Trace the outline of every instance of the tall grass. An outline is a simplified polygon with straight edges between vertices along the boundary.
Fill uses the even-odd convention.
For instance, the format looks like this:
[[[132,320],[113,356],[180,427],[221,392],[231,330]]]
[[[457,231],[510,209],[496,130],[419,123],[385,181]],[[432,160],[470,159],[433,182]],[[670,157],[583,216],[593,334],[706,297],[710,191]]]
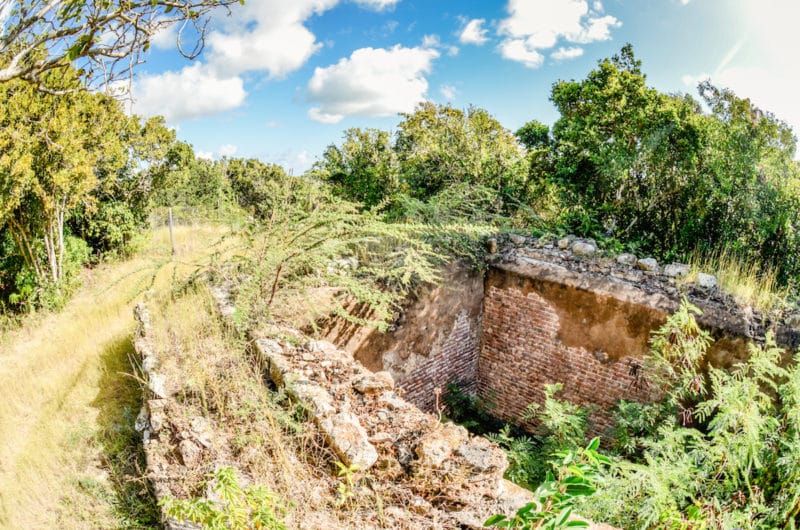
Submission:
[[[750,306],[763,313],[769,313],[785,308],[789,294],[789,288],[778,285],[777,276],[777,271],[773,268],[756,262],[744,260],[726,250],[718,252],[702,254],[698,253],[693,254],[690,259],[691,270],[687,280],[695,281],[699,273],[703,272],[713,274],[717,277],[719,288],[733,296],[738,303]]]
[[[140,406],[137,384],[128,374],[127,355],[131,350],[130,337],[133,326],[132,307],[140,299],[169,289],[212,259],[225,243],[218,243],[228,230],[218,226],[176,227],[176,254],[172,256],[167,229],[157,229],[139,254],[127,261],[102,265],[84,274],[84,285],[61,312],[28,317],[19,328],[0,335],[0,386],[3,390],[0,408],[0,528],[142,528],[154,525],[154,512],[145,481],[135,478],[142,458],[132,424]]]

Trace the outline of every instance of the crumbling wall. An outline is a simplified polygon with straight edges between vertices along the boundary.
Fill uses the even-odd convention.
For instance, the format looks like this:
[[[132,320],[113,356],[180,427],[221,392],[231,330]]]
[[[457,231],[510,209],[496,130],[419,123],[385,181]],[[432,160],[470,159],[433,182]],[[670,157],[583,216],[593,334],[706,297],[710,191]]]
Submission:
[[[468,263],[456,262],[447,267],[443,274],[443,281],[438,285],[421,289],[414,298],[408,301],[388,333],[381,333],[373,329],[362,328],[337,320],[332,322],[324,329],[323,336],[338,346],[352,353],[355,359],[371,371],[388,371],[397,383],[398,388],[410,402],[424,410],[431,411],[436,407],[436,389],[444,390],[449,382],[460,382],[468,392],[476,391],[478,353],[480,341],[482,304],[484,296],[483,274],[472,269]]]
[[[590,434],[601,434],[612,426],[611,410],[620,399],[646,401],[658,398],[641,373],[644,359],[648,352],[651,332],[661,326],[685,298],[701,309],[698,322],[713,335],[715,341],[706,356],[706,362],[719,368],[730,368],[747,359],[749,343],[762,343],[769,329],[777,335],[779,345],[787,348],[784,361],[789,362],[793,348],[797,346],[800,332],[789,325],[790,319],[769,320],[748,307],[741,306],[712,284],[705,286],[679,280],[688,269],[685,265],[658,266],[653,259],[645,263],[630,255],[615,258],[595,256],[596,247],[582,242],[558,245],[551,241],[520,237],[518,243],[509,245],[495,255],[486,278],[481,343],[477,373],[477,394],[495,406],[491,413],[501,419],[518,423],[528,404],[544,402],[544,384],[561,383],[565,386],[558,397],[590,409]]]

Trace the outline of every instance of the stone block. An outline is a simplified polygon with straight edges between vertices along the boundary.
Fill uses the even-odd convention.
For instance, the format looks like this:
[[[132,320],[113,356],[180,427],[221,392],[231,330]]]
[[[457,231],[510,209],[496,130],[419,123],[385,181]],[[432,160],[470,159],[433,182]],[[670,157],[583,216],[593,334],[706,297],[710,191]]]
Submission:
[[[325,418],[317,423],[332,449],[346,466],[357,466],[359,470],[368,470],[378,459],[378,453],[374,446],[370,443],[366,432],[356,416],[351,413],[338,413]]]
[[[690,266],[685,264],[676,263],[672,263],[665,266],[663,271],[666,276],[673,278],[682,278],[688,275],[690,270]]]
[[[658,262],[653,258],[644,258],[637,260],[636,265],[638,269],[649,272],[658,270]]]
[[[637,262],[637,257],[633,254],[628,253],[624,253],[616,256],[616,262],[622,265],[625,265],[631,267],[635,266]]]

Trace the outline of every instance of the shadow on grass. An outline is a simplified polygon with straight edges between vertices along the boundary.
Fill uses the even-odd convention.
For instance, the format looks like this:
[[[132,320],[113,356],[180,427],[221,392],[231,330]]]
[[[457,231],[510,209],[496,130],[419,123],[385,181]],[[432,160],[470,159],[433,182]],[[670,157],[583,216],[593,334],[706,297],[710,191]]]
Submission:
[[[114,510],[122,528],[157,528],[161,526],[158,510],[151,486],[145,475],[145,459],[141,436],[134,428],[135,419],[142,405],[142,394],[138,381],[131,376],[132,370],[128,356],[134,353],[131,337],[127,336],[109,344],[101,358],[103,371],[100,381],[98,394],[92,404],[98,411],[96,440],[103,454],[103,465],[109,475],[109,482],[113,492]]]

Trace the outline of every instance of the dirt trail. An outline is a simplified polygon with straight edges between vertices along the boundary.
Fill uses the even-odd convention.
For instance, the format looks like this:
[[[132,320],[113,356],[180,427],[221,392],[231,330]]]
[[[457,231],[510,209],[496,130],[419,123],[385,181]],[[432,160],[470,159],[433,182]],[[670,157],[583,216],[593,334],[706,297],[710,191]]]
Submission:
[[[175,258],[169,253],[169,237],[165,230],[158,230],[137,256],[127,261],[99,267],[86,273],[83,286],[61,312],[28,319],[21,328],[0,336],[0,528],[152,528],[156,516],[146,482],[136,476],[142,459],[133,425],[140,403],[138,384],[131,375],[127,357],[132,350],[130,335],[133,328],[132,309],[136,301],[169,288],[176,279],[191,273],[220,248],[214,245],[226,231],[219,227],[198,226],[177,228]]]

